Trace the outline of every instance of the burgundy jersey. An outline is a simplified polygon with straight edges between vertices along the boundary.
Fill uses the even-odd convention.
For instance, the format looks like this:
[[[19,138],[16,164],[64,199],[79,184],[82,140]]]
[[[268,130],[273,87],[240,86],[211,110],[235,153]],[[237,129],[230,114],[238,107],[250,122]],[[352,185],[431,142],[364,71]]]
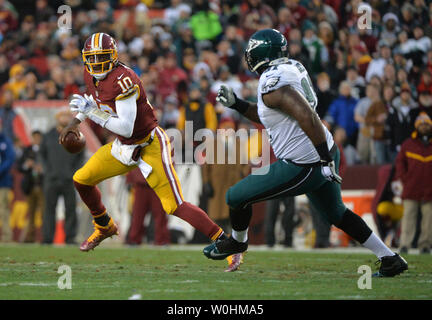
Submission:
[[[157,120],[153,112],[153,108],[147,98],[141,81],[134,71],[120,62],[103,80],[97,81],[85,68],[84,75],[84,79],[87,89],[87,94],[91,94],[97,102],[99,109],[112,115],[117,117],[115,101],[120,99],[124,99],[132,95],[136,92],[138,94],[137,103],[137,112],[132,136],[128,138],[118,135],[119,140],[124,144],[134,144],[143,139],[158,125]]]

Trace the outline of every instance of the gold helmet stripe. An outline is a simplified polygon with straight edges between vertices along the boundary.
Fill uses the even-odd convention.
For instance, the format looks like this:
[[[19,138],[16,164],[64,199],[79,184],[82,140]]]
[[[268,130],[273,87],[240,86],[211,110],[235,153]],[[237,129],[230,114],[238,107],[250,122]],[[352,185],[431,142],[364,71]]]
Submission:
[[[94,48],[101,49],[99,38],[100,38],[100,33],[96,33],[95,38],[94,44]]]

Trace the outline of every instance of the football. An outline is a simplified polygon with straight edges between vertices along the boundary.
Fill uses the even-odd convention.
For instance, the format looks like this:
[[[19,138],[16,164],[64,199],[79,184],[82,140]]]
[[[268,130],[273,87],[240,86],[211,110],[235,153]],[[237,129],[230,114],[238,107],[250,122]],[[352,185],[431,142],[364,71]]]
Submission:
[[[84,136],[80,131],[80,134],[79,139],[73,132],[69,132],[65,137],[63,142],[62,144],[65,149],[69,152],[74,154],[77,153],[81,152],[84,148],[86,144],[86,141]]]

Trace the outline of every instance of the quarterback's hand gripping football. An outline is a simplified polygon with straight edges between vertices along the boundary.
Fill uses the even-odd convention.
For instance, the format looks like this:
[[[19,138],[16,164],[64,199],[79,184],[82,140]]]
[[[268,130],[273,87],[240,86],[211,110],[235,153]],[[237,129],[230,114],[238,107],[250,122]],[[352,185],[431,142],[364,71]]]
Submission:
[[[341,184],[342,180],[342,178],[336,173],[335,166],[335,162],[333,161],[330,162],[322,161],[321,170],[322,175],[329,181],[334,182]]]
[[[217,94],[216,101],[220,102],[223,105],[230,108],[235,104],[236,100],[236,98],[232,88],[228,87],[224,85],[221,85],[220,89],[219,89]]]

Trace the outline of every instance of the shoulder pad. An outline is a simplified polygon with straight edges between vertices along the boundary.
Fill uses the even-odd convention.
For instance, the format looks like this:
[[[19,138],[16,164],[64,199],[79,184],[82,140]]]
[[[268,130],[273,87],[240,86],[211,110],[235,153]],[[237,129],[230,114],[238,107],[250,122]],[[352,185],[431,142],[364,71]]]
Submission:
[[[260,90],[262,94],[265,94],[275,90],[286,85],[288,85],[298,80],[299,78],[299,74],[298,70],[294,67],[288,64],[280,64],[282,65],[277,65],[270,68],[265,72],[261,75],[260,82]]]

